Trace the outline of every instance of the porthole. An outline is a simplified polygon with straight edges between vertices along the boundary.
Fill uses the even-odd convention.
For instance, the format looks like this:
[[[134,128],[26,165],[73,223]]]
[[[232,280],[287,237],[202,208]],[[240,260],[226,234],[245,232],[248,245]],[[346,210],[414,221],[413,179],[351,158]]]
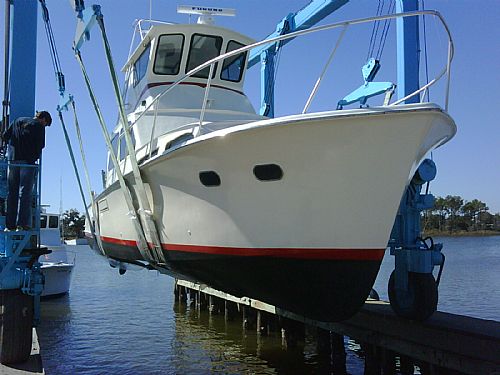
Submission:
[[[215,172],[213,171],[203,171],[199,173],[199,177],[200,181],[204,186],[211,187],[216,186],[220,186],[221,182],[220,176]]]
[[[283,170],[279,165],[273,164],[265,164],[261,165],[257,165],[253,168],[253,172],[256,178],[261,181],[276,181],[282,179],[283,175]]]

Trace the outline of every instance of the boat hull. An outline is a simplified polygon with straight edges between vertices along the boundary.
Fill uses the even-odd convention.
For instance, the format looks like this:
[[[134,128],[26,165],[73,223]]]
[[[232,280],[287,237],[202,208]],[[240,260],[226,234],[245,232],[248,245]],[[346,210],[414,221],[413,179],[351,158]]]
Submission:
[[[41,265],[42,274],[44,275],[45,281],[44,288],[41,297],[53,297],[63,295],[68,293],[70,289],[72,274],[74,268],[74,264],[60,263],[45,263]]]
[[[410,106],[403,110],[377,110],[339,111],[269,120],[228,129],[200,137],[183,147],[166,153],[141,167],[168,265],[172,271],[238,296],[247,296],[308,317],[325,321],[342,320],[354,314],[364,301],[376,277],[404,189],[427,152],[451,138],[455,131],[455,124],[447,115],[435,107]],[[100,195],[98,201],[100,235],[108,256],[124,260],[143,260],[135,245],[135,235],[122,194],[116,183]],[[261,180],[254,168],[265,165],[279,166],[283,174]],[[217,173],[221,183],[207,187],[200,177],[200,172]]]
[[[63,244],[55,245],[49,244],[45,244],[51,253],[40,256],[38,260],[41,264],[41,270],[44,277],[44,288],[41,297],[55,297],[69,293],[75,262],[76,253],[67,250],[67,246]]]

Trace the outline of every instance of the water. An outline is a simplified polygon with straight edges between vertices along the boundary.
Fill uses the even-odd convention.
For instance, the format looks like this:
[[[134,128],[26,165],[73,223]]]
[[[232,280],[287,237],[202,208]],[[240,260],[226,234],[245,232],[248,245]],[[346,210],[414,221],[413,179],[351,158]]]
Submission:
[[[42,322],[39,328],[39,336],[46,374],[204,374],[211,373],[234,374],[299,374],[322,373],[313,338],[307,335],[304,350],[283,351],[280,335],[261,337],[252,330],[242,331],[240,322],[226,323],[222,316],[211,316],[207,313],[196,314],[195,309],[187,309],[174,304],[172,279],[150,271],[129,271],[122,277],[101,258],[84,246],[75,246],[78,252],[71,293],[66,297],[44,301],[42,305]],[[440,288],[440,310],[500,321],[499,267],[500,263],[500,237],[442,239],[445,243],[446,265]],[[375,286],[382,298],[387,298],[386,284],[393,267],[393,259],[387,253]],[[349,374],[363,374],[363,362],[355,351],[347,350],[347,367]],[[355,343],[349,341],[349,347],[356,347]]]

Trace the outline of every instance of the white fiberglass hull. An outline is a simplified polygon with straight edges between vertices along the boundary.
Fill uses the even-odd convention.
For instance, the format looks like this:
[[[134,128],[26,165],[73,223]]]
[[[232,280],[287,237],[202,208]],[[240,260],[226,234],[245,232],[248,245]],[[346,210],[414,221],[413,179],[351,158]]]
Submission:
[[[69,292],[75,263],[75,254],[72,252],[68,252],[65,245],[60,245],[58,246],[47,246],[53,252],[51,253],[40,257],[41,269],[45,279],[44,288],[41,296],[43,297],[63,295]]]
[[[285,117],[230,128],[202,136],[180,148],[164,154],[144,165],[141,170],[148,192],[164,251],[174,268],[201,281],[221,287],[225,277],[209,270],[198,272],[203,266],[200,262],[208,256],[251,259],[272,258],[349,262],[349,275],[357,270],[353,262],[364,261],[371,264],[371,271],[362,276],[364,286],[357,294],[366,296],[375,278],[386,247],[401,197],[415,170],[428,152],[451,138],[456,130],[453,120],[438,108],[430,105],[411,105],[399,107],[329,112]],[[140,253],[134,248],[136,237],[122,193],[116,183],[98,197],[100,232],[107,254],[118,259],[141,259]],[[284,172],[278,180],[261,181],[254,175],[254,167],[262,165],[277,165]],[[253,292],[251,285],[225,285],[226,289],[279,305],[267,293]],[[200,179],[200,172],[215,172],[221,180],[219,186],[205,186]],[[276,273],[285,271],[275,262]],[[249,275],[241,279],[251,283]]]
[[[68,293],[70,289],[72,274],[74,266],[73,264],[59,263],[46,263],[42,265],[41,269],[45,279],[45,283],[43,291],[41,295],[43,297],[61,295]]]

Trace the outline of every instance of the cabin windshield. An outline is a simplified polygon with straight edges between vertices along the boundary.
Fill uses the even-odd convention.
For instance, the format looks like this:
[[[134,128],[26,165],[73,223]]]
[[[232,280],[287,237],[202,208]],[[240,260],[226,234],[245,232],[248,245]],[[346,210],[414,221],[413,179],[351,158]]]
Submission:
[[[180,34],[172,34],[170,35],[161,35],[157,47],[155,60],[153,68],[153,73],[161,75],[176,75],[179,73],[183,47],[184,43],[184,35]]]
[[[207,61],[220,55],[223,40],[221,36],[216,36],[197,34],[193,34],[191,41],[187,65],[186,69],[186,73]],[[195,77],[202,78],[208,78],[209,70],[209,66],[192,75]],[[214,79],[217,68],[217,62],[214,67],[212,79],[213,77]]]
[[[234,82],[238,82],[242,79],[247,52],[244,52],[237,55],[231,57],[224,60],[222,69],[221,74],[221,79]],[[228,44],[226,49],[226,53],[244,47],[244,44],[231,40]]]
[[[148,46],[141,55],[135,63],[134,66],[134,86],[136,86],[142,79],[146,74],[149,60],[150,50],[150,45],[148,45]]]

